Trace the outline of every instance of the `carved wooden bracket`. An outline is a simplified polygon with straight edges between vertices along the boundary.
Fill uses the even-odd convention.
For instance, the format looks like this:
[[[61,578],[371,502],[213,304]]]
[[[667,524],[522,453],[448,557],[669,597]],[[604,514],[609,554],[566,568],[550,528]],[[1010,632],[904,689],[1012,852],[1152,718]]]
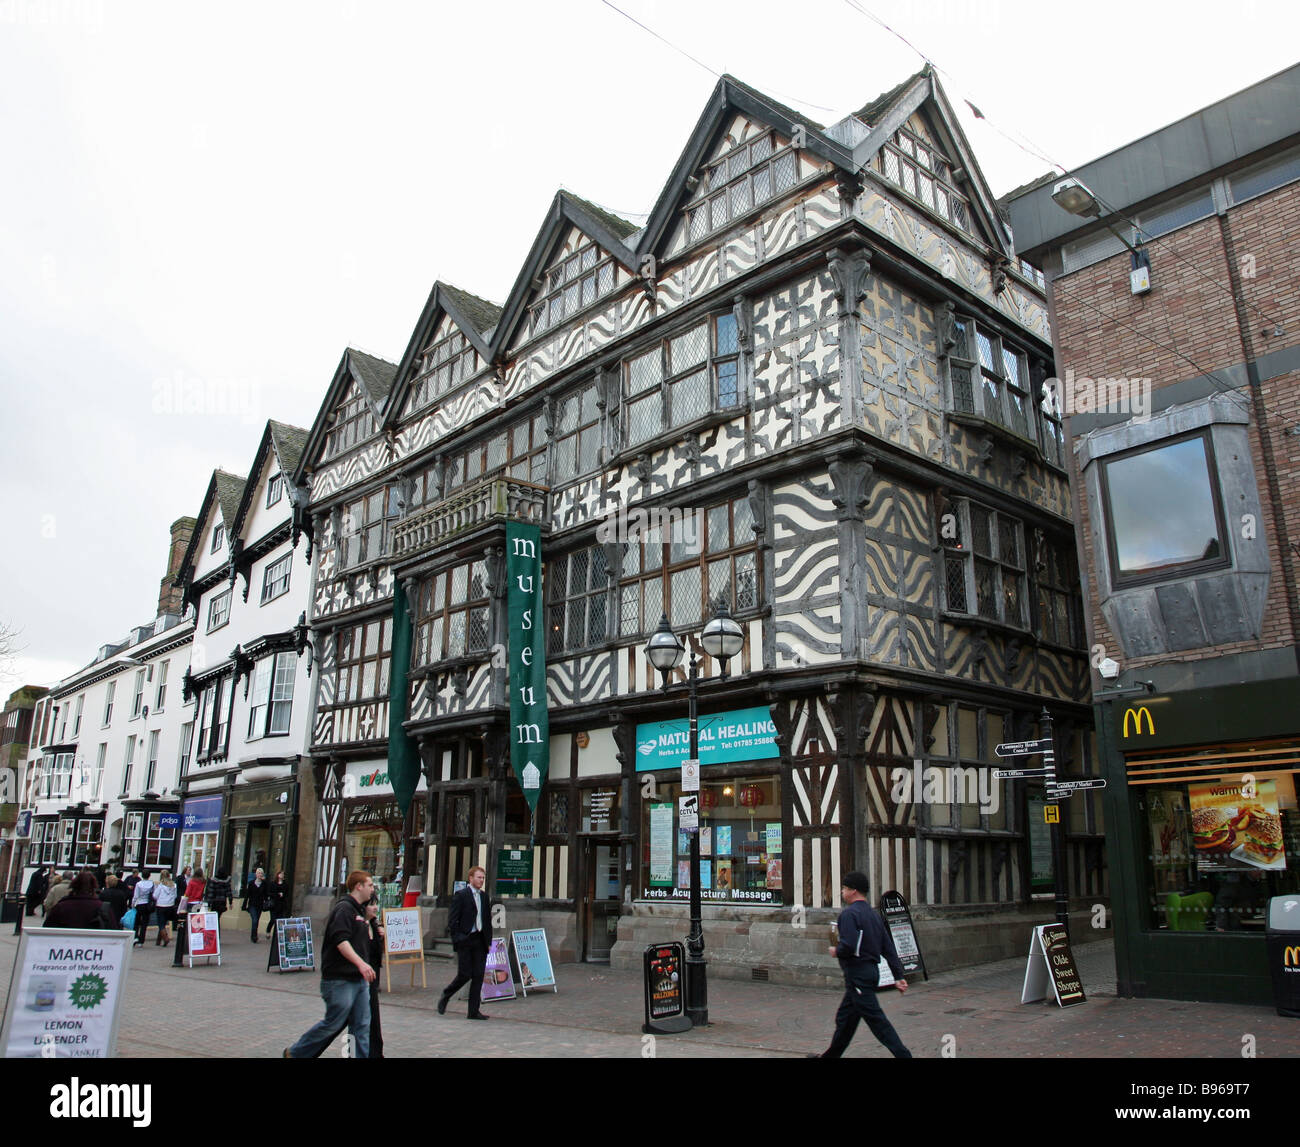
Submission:
[[[856,313],[859,303],[869,293],[869,278],[871,266],[871,253],[869,249],[847,250],[837,246],[828,252],[828,264],[836,290],[839,316],[843,318]]]
[[[844,756],[864,751],[877,696],[874,690],[860,686],[844,691],[828,691],[826,700],[831,714],[839,751]]]
[[[870,499],[870,487],[875,465],[864,456],[844,457],[833,458],[828,467],[834,484],[832,500],[839,512],[840,521],[864,516]]]

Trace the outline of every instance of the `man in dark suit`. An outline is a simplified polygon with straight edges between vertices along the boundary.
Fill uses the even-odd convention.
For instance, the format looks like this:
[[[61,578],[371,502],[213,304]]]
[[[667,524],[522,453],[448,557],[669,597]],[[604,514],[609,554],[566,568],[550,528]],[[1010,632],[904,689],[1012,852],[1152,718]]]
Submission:
[[[437,1006],[438,1014],[444,1014],[449,1000],[467,982],[470,986],[468,1019],[485,1020],[489,1018],[480,1008],[482,988],[491,941],[490,903],[483,890],[486,874],[484,868],[475,866],[468,874],[468,885],[453,896],[447,925],[458,957],[458,976],[444,989]]]

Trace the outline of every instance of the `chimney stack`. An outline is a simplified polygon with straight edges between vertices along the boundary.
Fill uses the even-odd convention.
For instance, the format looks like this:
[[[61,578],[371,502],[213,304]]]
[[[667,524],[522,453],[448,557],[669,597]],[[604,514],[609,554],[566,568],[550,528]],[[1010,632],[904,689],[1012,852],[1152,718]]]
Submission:
[[[170,528],[171,537],[167,573],[161,582],[158,603],[158,615],[169,614],[180,615],[183,611],[183,590],[174,584],[193,533],[197,526],[197,520],[192,517],[184,517],[174,521]]]

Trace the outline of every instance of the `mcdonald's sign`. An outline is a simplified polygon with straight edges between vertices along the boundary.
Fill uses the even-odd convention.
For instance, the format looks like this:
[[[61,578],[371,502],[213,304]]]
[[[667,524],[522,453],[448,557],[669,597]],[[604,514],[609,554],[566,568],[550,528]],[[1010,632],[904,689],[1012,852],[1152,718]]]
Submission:
[[[1129,707],[1124,713],[1122,737],[1126,739],[1130,737],[1130,720],[1133,720],[1134,735],[1142,735],[1144,720],[1148,735],[1155,736],[1155,725],[1149,708],[1144,705],[1136,709]]]
[[[1284,967],[1300,966],[1300,945],[1289,945],[1284,950]]]

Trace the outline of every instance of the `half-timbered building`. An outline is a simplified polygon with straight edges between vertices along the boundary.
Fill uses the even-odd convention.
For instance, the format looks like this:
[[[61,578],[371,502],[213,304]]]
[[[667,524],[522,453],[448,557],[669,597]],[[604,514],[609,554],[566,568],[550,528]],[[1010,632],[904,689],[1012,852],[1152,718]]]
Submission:
[[[320,665],[311,748],[320,804],[315,883],[324,894],[347,865],[371,867],[367,831],[381,820],[392,874],[418,875],[435,935],[451,892],[471,864],[484,864],[514,928],[543,924],[559,957],[638,962],[643,944],[686,932],[677,769],[657,767],[687,709],[683,672],[663,690],[642,650],[663,615],[701,654],[700,726],[717,751],[701,755],[706,942],[717,974],[816,980],[841,873],[865,869],[877,894],[896,889],[911,902],[930,967],[1013,954],[1052,879],[1039,834],[1041,791],[991,780],[995,744],[1032,736],[1043,706],[1050,707],[1071,772],[1089,770],[1091,721],[1061,428],[1036,399],[1051,358],[1042,277],[1020,260],[948,101],[928,68],[855,114],[824,128],[727,76],[719,82],[643,228],[559,192],[503,306],[438,283],[397,366],[348,350],[306,447],[297,479],[310,488],[314,583],[311,624]],[[509,520],[539,527],[544,565],[550,767],[534,815],[511,771],[504,531]],[[1106,893],[1100,826],[1086,796],[1069,802],[1070,893],[1093,901]],[[404,737],[419,748],[421,788],[406,817],[365,797]],[[720,602],[743,627],[744,645],[725,673],[694,641]],[[391,664],[393,625],[411,627],[410,662]]]

